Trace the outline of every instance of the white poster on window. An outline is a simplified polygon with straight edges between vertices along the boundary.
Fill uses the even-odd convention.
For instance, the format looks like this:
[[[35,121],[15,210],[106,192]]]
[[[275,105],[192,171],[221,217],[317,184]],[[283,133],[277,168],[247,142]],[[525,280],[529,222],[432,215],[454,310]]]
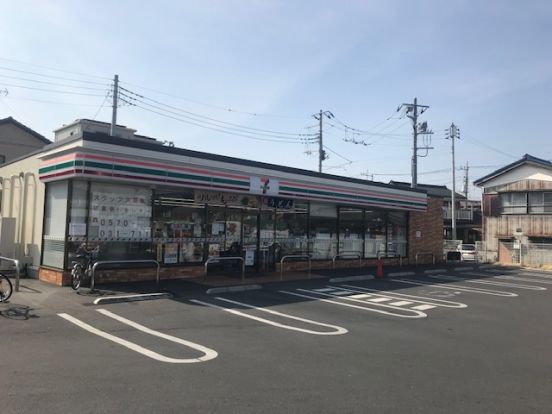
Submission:
[[[70,223],[69,226],[69,236],[85,236],[86,234],[86,223]]]
[[[149,239],[151,230],[150,224],[152,211],[151,202],[151,191],[147,189],[134,187],[94,183],[91,193],[89,238],[103,240],[138,240]]]
[[[245,252],[245,266],[252,266],[254,265],[255,249],[246,249]]]

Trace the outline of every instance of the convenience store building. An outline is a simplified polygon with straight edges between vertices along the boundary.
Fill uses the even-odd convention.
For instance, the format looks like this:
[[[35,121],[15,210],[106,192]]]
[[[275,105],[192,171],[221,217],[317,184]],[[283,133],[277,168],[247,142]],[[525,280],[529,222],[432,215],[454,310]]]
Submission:
[[[333,258],[340,254],[359,254],[368,266],[381,256],[388,263],[398,263],[399,256],[413,263],[415,254],[424,253],[420,260],[442,259],[442,199],[428,197],[425,191],[218,155],[176,148],[137,134],[134,129],[118,126],[116,136],[109,136],[109,124],[87,120],[78,120],[55,131],[55,142],[36,152],[0,167],[2,182],[1,218],[2,253],[23,260],[31,276],[60,285],[68,284],[72,257],[80,246],[100,246],[100,260],[132,260],[155,259],[162,264],[162,278],[193,277],[202,274],[205,261],[211,257],[239,255],[244,258],[248,269],[257,272],[277,271],[280,258],[285,255],[310,255],[313,268],[331,267]],[[120,268],[99,272],[102,280],[140,280],[154,278],[154,270]]]

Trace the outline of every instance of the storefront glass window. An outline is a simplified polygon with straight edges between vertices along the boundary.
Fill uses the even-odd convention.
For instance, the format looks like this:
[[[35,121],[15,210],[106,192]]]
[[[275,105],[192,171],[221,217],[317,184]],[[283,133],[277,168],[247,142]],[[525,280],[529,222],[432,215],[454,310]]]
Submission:
[[[304,203],[295,203],[290,209],[278,209],[276,212],[276,225],[275,240],[279,248],[279,253],[276,251],[276,260],[279,260],[282,255],[305,255],[308,253],[307,230],[308,204]]]
[[[67,267],[71,269],[74,256],[81,247],[85,247],[87,243],[88,200],[88,182],[75,180],[71,182],[72,187],[70,204],[68,237],[67,242],[67,250],[68,254]]]
[[[386,248],[385,223],[385,212],[379,211],[365,210],[365,252],[364,254],[365,258],[375,258],[385,254]]]
[[[225,249],[226,222],[225,213],[225,206],[208,206],[207,212],[206,233],[207,246],[208,252],[207,254],[209,258],[220,256],[220,251]]]
[[[242,212],[240,209],[232,208],[226,208],[225,231],[225,235],[224,250],[234,255],[241,254],[242,238]],[[243,235],[249,240],[253,231],[253,239],[252,243],[255,244],[256,240],[256,220],[254,220],[252,224],[250,219],[249,219],[246,227],[245,223],[243,231],[247,231],[247,235]],[[251,228],[251,223],[254,228]]]
[[[43,247],[43,257],[42,264],[46,266],[62,269],[64,265],[65,237],[66,230],[68,187],[69,181],[60,181],[46,184],[45,209],[44,224]]]
[[[339,250],[340,254],[344,254],[351,253],[363,255],[363,213],[361,209],[356,209],[343,207],[339,209]]]
[[[203,228],[205,209],[204,204],[194,202],[193,193],[189,191],[174,192],[174,190],[166,190],[160,189],[155,191],[154,200],[153,233],[153,242],[155,246],[158,261],[164,264],[189,263],[203,262],[204,236]]]
[[[405,257],[407,249],[407,212],[394,212],[390,211],[387,216],[388,219],[387,224],[387,257],[393,257],[400,256]]]
[[[100,251],[99,258],[103,260],[124,260],[145,259],[154,258],[151,243],[151,223],[152,211],[151,190],[143,187],[99,182],[90,182],[90,207],[88,229],[88,245],[100,245]]]
[[[279,248],[277,249],[277,244],[274,243],[274,238],[275,212],[273,208],[268,210],[262,210],[261,213],[260,245],[261,250],[260,255],[261,265],[261,269],[266,270],[273,267],[274,264],[277,259],[276,255],[279,253]]]
[[[337,206],[334,204],[325,204],[311,203],[310,208],[310,224],[309,235],[310,251],[312,259],[332,259],[337,252]]]

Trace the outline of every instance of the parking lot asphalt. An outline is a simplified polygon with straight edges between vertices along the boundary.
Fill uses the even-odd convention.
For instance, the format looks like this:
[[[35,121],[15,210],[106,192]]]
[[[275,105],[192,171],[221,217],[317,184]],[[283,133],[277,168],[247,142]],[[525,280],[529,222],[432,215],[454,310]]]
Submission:
[[[0,398],[4,413],[78,412],[82,413],[143,412],[271,413],[365,413],[369,412],[400,413],[549,413],[552,402],[552,356],[551,303],[552,273],[518,269],[468,267],[431,272],[429,267],[387,279],[330,282],[328,278],[267,284],[259,290],[206,294],[204,287],[177,280],[161,286],[172,298],[94,305],[93,301],[102,295],[138,293],[151,285],[111,286],[99,294],[76,294],[69,289],[53,287],[34,280],[22,280],[22,291],[14,294],[9,303],[0,304],[0,346],[3,356],[0,365]],[[332,277],[347,274],[337,271]]]

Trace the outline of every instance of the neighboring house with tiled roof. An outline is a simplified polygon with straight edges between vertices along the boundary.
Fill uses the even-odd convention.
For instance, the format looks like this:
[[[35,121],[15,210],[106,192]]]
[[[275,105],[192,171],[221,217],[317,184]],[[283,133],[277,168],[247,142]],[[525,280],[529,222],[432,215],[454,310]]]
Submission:
[[[481,202],[478,200],[469,200],[462,194],[456,193],[455,197],[456,201],[456,218],[457,239],[465,243],[472,243],[481,240]],[[452,240],[452,190],[444,185],[418,184],[416,188],[427,191],[428,196],[435,197],[439,197],[443,199],[443,235],[445,240]],[[392,180],[389,184],[408,187],[412,185],[408,182],[401,182]]]
[[[474,185],[483,188],[483,239],[486,243],[486,249],[494,252],[499,261],[504,263],[519,262],[519,248],[522,244],[528,252],[535,251],[537,243],[552,243],[552,162],[526,154],[522,158],[495,171],[475,181]]]
[[[0,119],[0,164],[2,164],[26,155],[52,142],[40,134],[11,117]]]

